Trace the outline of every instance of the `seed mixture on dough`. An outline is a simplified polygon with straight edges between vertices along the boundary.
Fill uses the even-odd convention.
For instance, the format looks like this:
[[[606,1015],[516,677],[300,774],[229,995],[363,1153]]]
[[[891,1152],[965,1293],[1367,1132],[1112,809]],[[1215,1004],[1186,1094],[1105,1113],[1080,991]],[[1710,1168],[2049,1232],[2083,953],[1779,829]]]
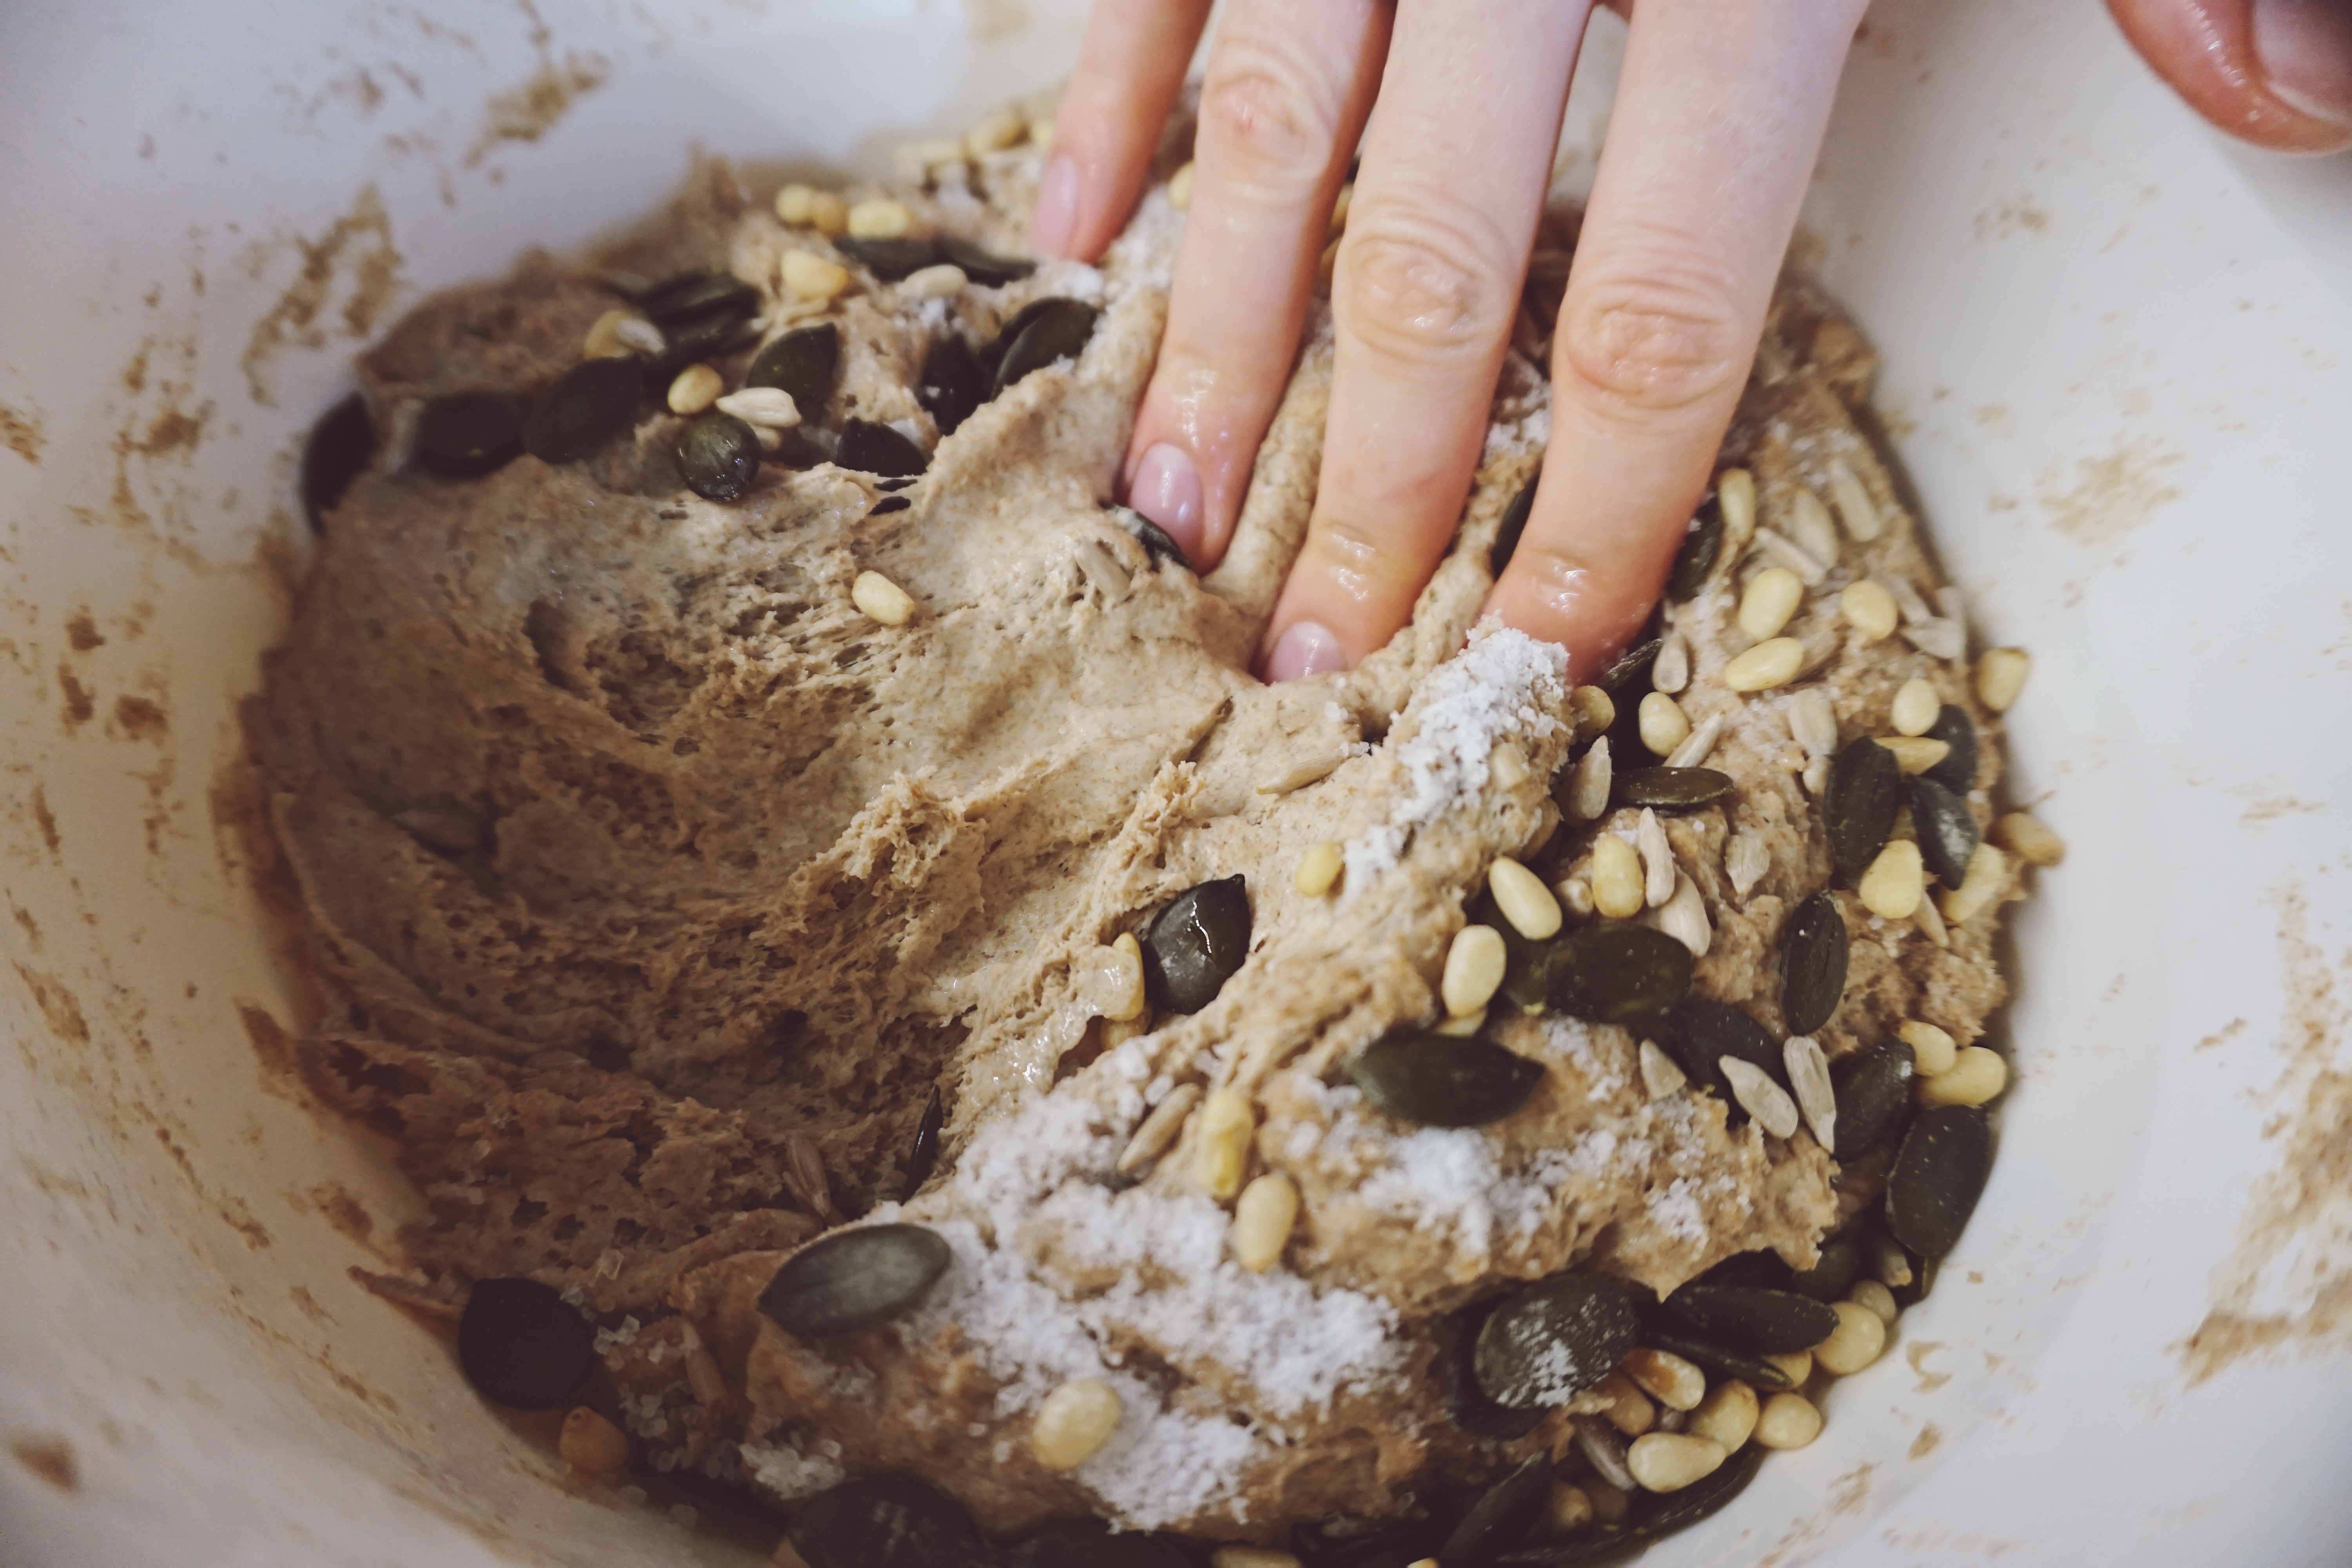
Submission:
[[[1992,954],[1999,908],[2063,848],[2030,816],[1993,819],[2000,722],[2028,668],[2011,648],[1969,665],[1960,609],[1856,419],[1873,369],[1861,338],[1801,281],[1790,281],[1655,627],[1594,687],[1570,689],[1562,651],[1474,618],[1516,542],[1549,426],[1543,363],[1570,230],[1548,225],[1460,533],[1402,634],[1354,671],[1268,689],[1244,672],[1310,510],[1332,347],[1319,310],[1223,562],[1204,577],[1111,489],[1163,321],[1182,191],[1156,189],[1099,268],[1022,259],[1046,127],[1035,104],[910,154],[901,186],[751,194],[709,163],[666,212],[581,267],[545,258],[426,301],[360,361],[364,402],[322,422],[304,490],[324,542],[248,723],[323,1003],[303,1051],[328,1100],[392,1139],[429,1209],[386,1296],[460,1313],[476,1386],[572,1409],[562,1451],[587,1475],[700,1473],[786,1503],[807,1564],[989,1560],[987,1540],[1167,1530],[1228,1543],[1377,1539],[1400,1556],[1481,1564],[1542,1537],[1551,1563],[1676,1529],[1730,1501],[1766,1450],[1812,1441],[1827,1381],[1863,1371],[1959,1237],[1987,1174],[2006,1060],[1976,1042],[2005,994]]]

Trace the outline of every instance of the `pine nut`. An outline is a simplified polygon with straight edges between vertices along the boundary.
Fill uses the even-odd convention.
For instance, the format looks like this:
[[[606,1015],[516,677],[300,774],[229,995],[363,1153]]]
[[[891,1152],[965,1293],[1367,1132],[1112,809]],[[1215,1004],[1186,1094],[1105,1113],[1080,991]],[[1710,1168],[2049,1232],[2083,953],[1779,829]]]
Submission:
[[[803,300],[829,300],[840,295],[849,285],[849,271],[840,264],[804,250],[793,249],[785,252],[781,261],[780,275],[784,287]]]
[[[1760,837],[1743,829],[1732,837],[1726,846],[1724,868],[1737,896],[1745,900],[1769,868],[1770,855]]]
[[[1898,1037],[1913,1048],[1916,1072],[1922,1077],[1933,1077],[1949,1070],[1955,1062],[1958,1047],[1953,1036],[1932,1024],[1914,1020],[1900,1025],[1896,1031]]]
[[[791,394],[780,388],[761,386],[747,388],[717,399],[715,405],[720,412],[730,415],[755,426],[774,429],[791,428],[801,424],[801,416]]]
[[[1116,1432],[1123,1413],[1121,1398],[1109,1384],[1098,1379],[1082,1378],[1065,1383],[1046,1395],[1034,1416],[1030,1437],[1033,1455],[1044,1468],[1057,1472],[1075,1468],[1097,1453]]]
[[[1595,1516],[1594,1505],[1589,1494],[1580,1487],[1555,1480],[1551,1484],[1546,1500],[1544,1521],[1546,1527],[1553,1532],[1561,1533],[1579,1529],[1593,1522]]]
[[[1891,717],[1895,728],[1901,735],[1914,737],[1925,735],[1935,725],[1942,706],[1940,697],[1934,685],[1924,679],[1914,677],[1899,689],[1892,703]]]
[[[1344,867],[1343,850],[1339,843],[1327,841],[1314,847],[1301,858],[1294,876],[1294,889],[1304,897],[1319,899],[1328,892],[1337,882]]]
[[[1251,1181],[1238,1196],[1232,1233],[1234,1256],[1243,1268],[1252,1273],[1264,1273],[1280,1259],[1295,1224],[1299,1206],[1298,1189],[1288,1175],[1270,1172]]]
[[[1741,631],[1759,641],[1776,637],[1783,630],[1802,603],[1805,585],[1797,574],[1780,566],[1771,566],[1758,574],[1746,586],[1736,618]]]
[[[1598,1476],[1585,1479],[1579,1483],[1591,1500],[1597,1522],[1612,1527],[1622,1524],[1628,1515],[1631,1499],[1627,1490]]]
[[[1218,1548],[1211,1553],[1211,1568],[1301,1568],[1300,1559],[1291,1553],[1276,1549],[1244,1545],[1225,1545]]]
[[[1696,1364],[1677,1355],[1643,1347],[1631,1352],[1621,1365],[1628,1377],[1645,1393],[1675,1411],[1689,1411],[1696,1407],[1706,1392],[1705,1374]]]
[[[1807,588],[1820,586],[1828,574],[1828,564],[1790,538],[1770,528],[1759,527],[1755,533],[1759,552],[1768,560],[1794,573]]]
[[[1836,458],[1830,463],[1829,480],[1832,500],[1849,535],[1861,543],[1874,542],[1883,533],[1884,522],[1866,489],[1843,458]]]
[[[969,279],[961,268],[950,262],[918,269],[902,280],[900,287],[907,297],[915,300],[947,299],[961,293],[969,285]]]
[[[1632,919],[1645,907],[1643,876],[1639,858],[1633,846],[1612,833],[1603,833],[1594,839],[1590,877],[1595,908],[1601,915],[1612,919]]]
[[[1834,710],[1827,693],[1816,688],[1795,693],[1789,700],[1786,716],[1790,735],[1810,757],[1832,757],[1837,749],[1838,726]]]
[[[1812,1352],[1817,1364],[1835,1376],[1851,1375],[1874,1363],[1885,1351],[1885,1323],[1872,1309],[1852,1300],[1842,1300],[1832,1305],[1838,1317],[1838,1326]]]
[[[1593,686],[1581,686],[1571,689],[1570,705],[1576,721],[1578,739],[1589,740],[1604,735],[1615,721],[1615,705],[1613,700],[1604,689]]]
[[[1950,743],[1941,740],[1905,736],[1885,737],[1875,737],[1878,744],[1893,752],[1900,769],[1906,774],[1917,775],[1940,763],[1949,753]]]
[[[1132,932],[1122,932],[1109,946],[1108,999],[1100,1016],[1112,1021],[1126,1022],[1139,1016],[1145,1007],[1145,982],[1139,942]]]
[[[2028,863],[2039,867],[2054,867],[2063,862],[2065,852],[2065,843],[2053,831],[2027,812],[2013,812],[2001,816],[1993,824],[1992,836],[1996,841]]]
[[[1677,768],[1700,766],[1708,760],[1725,728],[1725,715],[1716,713],[1700,722],[1691,732],[1666,758],[1665,765]]]
[[[1881,1320],[1883,1324],[1892,1327],[1900,1312],[1890,1289],[1875,1279],[1859,1279],[1850,1289],[1846,1299],[1868,1309]]]
[[[1801,1386],[1811,1377],[1812,1367],[1812,1356],[1810,1351],[1759,1355],[1759,1359],[1778,1368],[1794,1386]]]
[[[630,1455],[629,1439],[620,1428],[595,1410],[584,1405],[567,1411],[558,1435],[558,1452],[568,1466],[585,1476],[604,1477],[620,1472],[627,1466]]]
[[[1817,757],[1809,760],[1802,770],[1801,779],[1803,787],[1809,795],[1818,797],[1824,793],[1828,780],[1831,759],[1827,757]]]
[[[1741,1448],[1753,1434],[1759,1416],[1760,1403],[1754,1388],[1745,1382],[1732,1378],[1713,1386],[1693,1411],[1685,1430],[1720,1445],[1727,1454]]]
[[[634,319],[629,312],[616,309],[604,311],[592,325],[583,342],[583,357],[588,359],[625,357],[635,352],[621,340],[619,333],[624,324]]]
[[[1636,1439],[1629,1448],[1628,1464],[1644,1489],[1654,1493],[1670,1493],[1684,1489],[1718,1469],[1727,1456],[1723,1447],[1706,1438],[1683,1434],[1654,1432]]]
[[[727,1393],[726,1384],[716,1359],[709,1351],[698,1342],[688,1346],[684,1358],[684,1364],[690,1391],[696,1401],[707,1406],[715,1406],[725,1399]]]
[[[1662,758],[1675,750],[1691,732],[1691,723],[1673,696],[1654,690],[1643,696],[1638,708],[1638,728],[1642,742],[1648,750]]]
[[[1208,1094],[1202,1108],[1201,1137],[1197,1152],[1197,1176],[1202,1185],[1220,1202],[1234,1199],[1243,1188],[1255,1122],[1253,1106],[1240,1090],[1223,1087]]]
[[[877,198],[860,202],[850,207],[847,214],[847,231],[854,237],[864,239],[904,237],[913,227],[913,215],[903,204],[889,198]]]
[[[811,222],[814,201],[819,193],[814,188],[804,184],[793,183],[782,186],[774,199],[774,211],[780,221],[791,226],[805,226]]]
[[[1662,824],[1653,808],[1643,807],[1637,822],[1636,847],[1643,861],[1645,902],[1652,908],[1661,906],[1673,895],[1676,866]]]
[[[1840,542],[1836,526],[1821,497],[1810,488],[1800,488],[1793,500],[1789,519],[1789,535],[1806,553],[1825,566],[1835,563],[1840,554]]]
[[[1553,889],[1565,913],[1572,914],[1580,919],[1594,913],[1595,905],[1590,883],[1582,877],[1570,877],[1556,884]]]
[[[1172,1089],[1139,1126],[1115,1164],[1121,1174],[1130,1174],[1156,1162],[1174,1141],[1187,1118],[1204,1095],[1200,1084],[1185,1083]]]
[[[666,403],[672,413],[683,416],[691,416],[708,410],[724,390],[724,380],[716,369],[705,363],[696,363],[680,372],[667,389]]]
[[[1628,1437],[1637,1438],[1652,1430],[1655,1424],[1656,1413],[1654,1404],[1623,1373],[1612,1371],[1592,1388],[1592,1394],[1609,1401],[1602,1413],[1612,1426]]]
[[[1483,1006],[1473,1013],[1461,1016],[1445,1016],[1430,1027],[1432,1032],[1448,1037],[1465,1038],[1475,1037],[1485,1025],[1490,1009]]]
[[[1892,921],[1910,919],[1925,893],[1925,872],[1921,850],[1915,840],[1894,839],[1885,846],[1860,879],[1856,889],[1861,901],[1874,914]]]
[[[2009,875],[2008,857],[1990,844],[1979,844],[1970,859],[1961,887],[1946,892],[1941,899],[1941,912],[1951,925],[1960,925],[1996,902],[2007,885]]]
[[[1638,1047],[1637,1059],[1647,1099],[1653,1101],[1664,1100],[1686,1087],[1687,1079],[1681,1068],[1653,1040],[1643,1039]]]
[[[847,231],[848,206],[844,198],[835,192],[816,191],[810,201],[808,224],[828,238],[839,237]]]
[[[1739,468],[1725,470],[1717,479],[1717,505],[1724,522],[1723,561],[1727,564],[1735,563],[1754,535],[1757,510],[1755,484],[1751,473]]]
[[[2015,702],[2031,670],[2031,655],[2017,647],[1999,647],[1987,650],[1979,658],[1976,674],[1976,689],[1982,705],[1997,713],[2004,712]]]
[[[1793,1136],[1799,1126],[1799,1115],[1794,1100],[1761,1068],[1740,1058],[1726,1055],[1718,1058],[1717,1068],[1732,1089],[1734,1098],[1767,1134],[1784,1141]]]
[[[1440,990],[1448,1014],[1457,1018],[1482,1011],[1502,984],[1507,966],[1507,949],[1499,932],[1487,926],[1473,924],[1462,928],[1454,937],[1444,963]]]
[[[1734,692],[1747,693],[1775,689],[1795,679],[1806,663],[1805,645],[1794,638],[1782,637],[1769,639],[1736,657],[1724,668],[1724,684]]]
[[[1875,581],[1864,580],[1850,584],[1840,595],[1840,609],[1848,622],[1867,644],[1873,644],[1893,634],[1898,623],[1897,606],[1888,591]]]
[[[1050,149],[1054,140],[1056,123],[1053,117],[1041,117],[1031,121],[1029,126],[1029,141],[1042,153]]]
[[[915,614],[915,602],[902,588],[879,573],[866,571],[859,574],[853,584],[852,597],[856,607],[873,620],[884,626],[896,626],[905,625]]]
[[[1762,1406],[1753,1436],[1758,1445],[1769,1449],[1785,1450],[1803,1448],[1818,1438],[1823,1424],[1821,1411],[1802,1395],[1790,1392],[1783,1392],[1773,1394]]]
[[[1177,170],[1168,182],[1167,194],[1171,205],[1181,212],[1189,209],[1195,173],[1193,163],[1188,162]]]
[[[1702,896],[1691,878],[1677,871],[1675,890],[1666,903],[1651,913],[1649,924],[1683,943],[1696,958],[1706,956],[1712,946],[1712,928]]]
[[[1028,134],[1028,125],[1018,110],[1006,105],[992,111],[974,123],[962,139],[967,154],[976,160],[989,153],[1008,150],[1023,142]]]
[[[1690,676],[1690,662],[1688,647],[1679,634],[1669,633],[1663,640],[1653,666],[1652,683],[1654,690],[1677,695],[1687,687]]]
[[[1982,1106],[1999,1096],[2007,1088],[2008,1064],[1999,1053],[1984,1047],[1970,1046],[1958,1052],[1951,1068],[1918,1082],[1916,1092],[1918,1102],[1925,1107],[1951,1106]]]
[[[1835,1141],[1836,1100],[1826,1056],[1817,1040],[1809,1036],[1793,1036],[1784,1042],[1783,1057],[1796,1102],[1817,1142],[1824,1149],[1833,1148]]]
[[[1570,813],[1579,820],[1595,821],[1606,813],[1613,782],[1613,774],[1609,737],[1603,734],[1579,758],[1570,773]]]
[[[1539,878],[1517,860],[1500,857],[1489,866],[1488,886],[1506,919],[1520,935],[1531,941],[1545,941],[1558,934],[1564,921],[1559,904]]]

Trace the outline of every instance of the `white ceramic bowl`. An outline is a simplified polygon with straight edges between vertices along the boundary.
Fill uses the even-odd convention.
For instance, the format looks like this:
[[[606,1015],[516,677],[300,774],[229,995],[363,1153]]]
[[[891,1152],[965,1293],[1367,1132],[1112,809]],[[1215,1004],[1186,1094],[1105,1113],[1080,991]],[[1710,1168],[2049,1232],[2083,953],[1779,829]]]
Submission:
[[[235,708],[284,618],[284,567],[306,548],[291,493],[292,453],[360,342],[429,288],[502,268],[526,245],[572,246],[651,206],[685,169],[687,149],[878,166],[892,139],[947,127],[1066,71],[1081,16],[1076,0],[836,0],[539,5],[20,0],[0,14],[0,885],[4,885],[0,1188],[0,1560],[26,1565],[740,1562],[745,1552],[562,1486],[551,1461],[484,1411],[438,1344],[348,1280],[412,1206],[376,1146],[311,1114],[268,1068],[292,995],[218,786],[238,748]],[[1884,349],[1885,417],[1982,626],[2039,658],[2015,723],[2016,786],[2073,846],[2020,923],[2013,1090],[1995,1178],[1960,1251],[1882,1367],[1837,1389],[1822,1441],[1774,1462],[1736,1510],[1657,1553],[1658,1563],[2332,1563],[2351,1561],[2352,1321],[2352,161],[2291,164],[2231,150],[2161,91],[2089,5],[1890,0],[1872,17],[1843,99],[1811,216],[1826,277]],[[1586,75],[1603,79],[1620,32],[1601,21]],[[1590,171],[1591,99],[1567,138]]]

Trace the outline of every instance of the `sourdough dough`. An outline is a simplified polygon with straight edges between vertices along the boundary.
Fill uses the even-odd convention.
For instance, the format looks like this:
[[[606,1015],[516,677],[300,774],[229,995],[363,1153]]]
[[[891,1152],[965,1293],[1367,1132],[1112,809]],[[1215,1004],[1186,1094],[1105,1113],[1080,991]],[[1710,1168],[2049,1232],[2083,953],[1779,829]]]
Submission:
[[[1296,1521],[1412,1511],[1460,1495],[1530,1445],[1475,1442],[1446,1419],[1433,1366],[1445,1314],[1517,1281],[1583,1264],[1664,1290],[1731,1253],[1769,1247],[1799,1264],[1877,1171],[1839,1172],[1807,1134],[1774,1141],[1694,1089],[1650,1102],[1622,1029],[1500,1016],[1487,1033],[1548,1070],[1527,1109],[1483,1131],[1404,1128],[1346,1088],[1345,1061],[1392,1027],[1430,1020],[1446,945],[1497,854],[1573,873],[1595,829],[1631,834],[1632,814],[1560,826],[1549,787],[1574,740],[1559,650],[1473,625],[1500,514],[1538,465],[1548,428],[1543,377],[1514,352],[1462,532],[1397,639],[1352,674],[1264,688],[1244,668],[1309,511],[1330,361],[1328,321],[1315,329],[1263,454],[1233,552],[1206,580],[1152,561],[1103,510],[1160,329],[1179,215],[1157,191],[1099,268],[1052,263],[1024,282],[927,301],[868,279],[829,310],[845,340],[843,387],[827,416],[896,422],[935,453],[907,509],[879,512],[874,480],[833,466],[767,469],[740,503],[704,502],[677,483],[667,414],[576,466],[520,458],[486,479],[446,483],[379,462],[334,513],[250,726],[325,1000],[308,1060],[333,1103],[393,1137],[433,1216],[404,1238],[424,1283],[525,1273],[570,1292],[604,1325],[614,1409],[656,1468],[697,1468],[789,1500],[874,1469],[924,1475],[1003,1532],[1060,1515],[1271,1540]],[[1884,733],[1896,687],[1921,675],[1980,726],[1979,817],[1998,751],[1960,667],[1895,637],[1867,646],[1837,614],[1837,590],[1864,576],[1937,591],[1920,536],[1854,420],[1871,365],[1853,330],[1790,283],[1724,456],[1755,473],[1769,528],[1843,460],[1888,523],[1874,543],[1851,539],[1794,621],[1848,738]],[[1831,872],[1783,689],[1741,698],[1723,686],[1739,585],[1768,563],[1752,545],[1666,616],[1690,647],[1689,716],[1724,721],[1709,763],[1738,781],[1736,800],[1667,823],[1714,929],[1695,987],[1780,1031],[1771,953],[1785,915]],[[764,291],[771,335],[810,316],[776,290],[780,253],[825,242],[782,225],[713,164],[656,222],[583,268],[534,257],[509,279],[429,300],[360,366],[380,424],[445,391],[545,385],[615,299],[599,267],[655,276],[721,260]],[[751,1305],[788,1250],[845,1216],[919,1220],[950,1239],[956,1263],[914,1315],[841,1342],[797,1343]],[[1114,1042],[1097,1011],[1104,947],[1193,883],[1240,873],[1255,910],[1251,959],[1208,1010]],[[1969,1042],[2000,998],[1989,912],[1936,940],[1870,916],[1846,893],[1852,979],[1822,1042],[1833,1058],[1923,1017]],[[1230,1262],[1227,1215],[1194,1175],[1199,1120],[1139,1184],[1112,1168],[1148,1109],[1182,1083],[1241,1088],[1259,1110],[1254,1168],[1289,1173],[1304,1202],[1285,1260],[1260,1275]],[[910,391],[927,344],[951,330],[982,343],[1024,302],[1055,294],[1103,307],[1083,356],[1024,379],[942,442]],[[901,195],[922,223],[1018,254],[1039,159],[1022,149],[982,159],[967,184]],[[1042,1397],[1077,1376],[1108,1380],[1125,1409],[1109,1446],[1070,1473],[1042,1469],[1025,1438]],[[950,1112],[937,1173],[900,1205],[917,1123],[934,1088]],[[849,597],[865,569],[903,584],[919,608],[906,626],[878,626]],[[1321,842],[1347,847],[1339,892],[1301,897],[1293,868]],[[1744,897],[1724,871],[1731,831],[1768,853]]]

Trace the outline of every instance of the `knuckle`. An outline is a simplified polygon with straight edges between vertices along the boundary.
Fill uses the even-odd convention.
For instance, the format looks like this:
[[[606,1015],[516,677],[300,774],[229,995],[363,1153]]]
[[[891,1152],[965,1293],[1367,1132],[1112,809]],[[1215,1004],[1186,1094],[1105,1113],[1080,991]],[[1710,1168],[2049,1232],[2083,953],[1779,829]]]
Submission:
[[[1517,296],[1501,258],[1502,249],[1471,216],[1424,203],[1410,214],[1394,210],[1355,218],[1341,249],[1334,304],[1347,330],[1380,353],[1411,363],[1440,362],[1486,353],[1507,332]]]
[[[1738,385],[1755,344],[1745,332],[1729,288],[1718,280],[1661,270],[1601,279],[1568,301],[1558,328],[1555,371],[1559,379],[1591,395],[1596,402],[1634,413],[1670,413],[1716,399]]]
[[[1219,174],[1248,182],[1285,186],[1317,183],[1335,156],[1338,131],[1338,107],[1318,92],[1311,74],[1276,51],[1240,43],[1222,56],[1203,85],[1199,115],[1198,154]]]

